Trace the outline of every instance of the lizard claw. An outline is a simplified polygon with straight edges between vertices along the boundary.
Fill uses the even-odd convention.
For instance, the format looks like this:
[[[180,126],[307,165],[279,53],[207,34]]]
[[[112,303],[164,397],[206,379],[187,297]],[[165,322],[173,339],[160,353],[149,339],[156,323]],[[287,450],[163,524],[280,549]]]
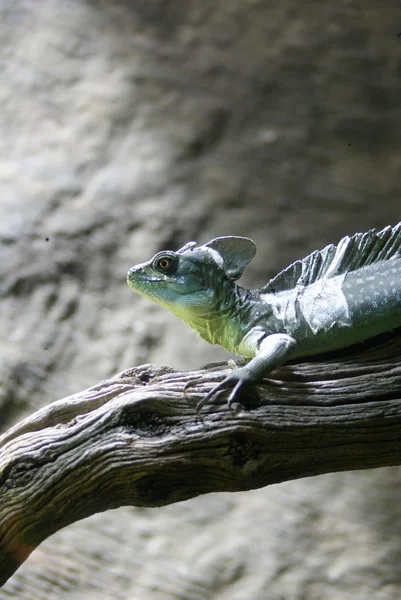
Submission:
[[[183,390],[185,396],[189,388],[194,386],[198,384],[201,380],[198,378],[199,379],[194,379],[187,382],[184,387]],[[227,379],[226,377],[223,381],[214,388],[213,388],[209,394],[207,394],[207,398],[209,399],[218,391],[219,391],[224,388],[220,386]],[[228,363],[229,368],[235,370],[237,369],[237,365],[234,360],[230,359]]]
[[[207,394],[198,402],[196,406],[196,410],[197,414],[200,414],[200,412],[203,406],[208,403],[211,399],[217,395],[227,387],[226,377],[224,380],[212,388],[212,390]]]
[[[194,379],[189,381],[184,385],[183,391],[184,395],[186,395],[189,388],[194,386],[198,384],[200,380],[198,379]]]
[[[227,400],[228,407],[230,410],[238,391],[244,384],[251,382],[248,373],[243,372],[241,368],[237,368],[228,375],[207,394],[197,403],[196,410],[199,415],[202,407],[210,401],[214,397],[219,394],[224,390],[233,386],[233,388],[230,393]],[[184,389],[184,394],[189,383],[191,385],[195,382],[190,380]]]
[[[215,395],[220,393],[224,389],[227,387],[226,381],[226,377],[224,380],[212,388],[212,390],[207,394],[197,403],[196,407],[196,411],[199,415],[201,408],[212,399]],[[190,387],[197,385],[200,381],[199,379],[195,379],[187,382],[184,387],[183,393],[185,395]]]

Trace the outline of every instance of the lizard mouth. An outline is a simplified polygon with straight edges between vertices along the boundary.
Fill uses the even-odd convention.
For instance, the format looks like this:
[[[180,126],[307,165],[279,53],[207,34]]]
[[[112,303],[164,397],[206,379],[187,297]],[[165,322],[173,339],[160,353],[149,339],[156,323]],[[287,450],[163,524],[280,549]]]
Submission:
[[[139,285],[142,285],[147,283],[151,284],[158,283],[162,283],[166,281],[163,277],[153,276],[143,272],[133,269],[128,272],[127,277],[127,281],[130,286],[135,288]]]
[[[140,280],[143,281],[150,282],[152,283],[163,282],[165,281],[164,278],[154,277],[149,276],[145,276]]]

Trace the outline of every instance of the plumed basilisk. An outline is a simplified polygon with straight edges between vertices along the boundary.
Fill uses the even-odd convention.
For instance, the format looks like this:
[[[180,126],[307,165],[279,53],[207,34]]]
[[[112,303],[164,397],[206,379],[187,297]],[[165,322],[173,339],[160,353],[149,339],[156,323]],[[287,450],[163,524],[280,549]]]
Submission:
[[[255,255],[256,247],[252,239],[235,236],[219,237],[201,246],[191,241],[175,252],[170,250],[159,252],[149,261],[132,267],[127,275],[128,284],[136,291],[163,306],[189,325],[207,342],[217,344],[250,360],[245,366],[236,367],[199,402],[198,410],[218,392],[226,388],[232,388],[227,401],[230,406],[241,386],[259,381],[267,374],[287,361],[343,348],[401,326],[401,223],[393,227],[389,226],[380,231],[372,230],[344,238],[336,245],[331,244],[290,265],[271,280],[260,290],[245,289],[235,283]]]

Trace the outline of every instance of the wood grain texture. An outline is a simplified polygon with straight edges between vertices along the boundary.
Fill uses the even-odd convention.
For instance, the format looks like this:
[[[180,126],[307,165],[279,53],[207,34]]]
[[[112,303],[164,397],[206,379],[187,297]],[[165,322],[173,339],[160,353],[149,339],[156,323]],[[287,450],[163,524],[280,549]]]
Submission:
[[[346,355],[317,362],[289,365],[275,371],[274,376],[247,390],[234,410],[228,410],[224,394],[203,409],[201,416],[196,415],[196,404],[226,372],[226,365],[214,365],[195,372],[177,372],[164,367],[148,365],[133,368],[78,394],[48,405],[12,428],[0,438],[0,583],[4,583],[41,542],[62,527],[95,513],[125,505],[160,506],[211,492],[248,490],[291,479],[330,472],[401,464],[401,334],[397,334]],[[185,382],[199,377],[199,385],[183,395]]]

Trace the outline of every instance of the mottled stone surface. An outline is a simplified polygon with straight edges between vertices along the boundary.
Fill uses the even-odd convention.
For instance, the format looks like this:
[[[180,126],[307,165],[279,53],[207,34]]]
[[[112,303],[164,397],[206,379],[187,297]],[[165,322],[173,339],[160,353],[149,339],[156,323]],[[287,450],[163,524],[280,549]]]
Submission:
[[[253,237],[259,250],[243,281],[259,286],[290,261],[345,234],[401,220],[401,6],[399,2],[313,1],[233,0],[219,4],[210,0],[56,1],[0,0],[0,257],[0,405],[3,429],[43,404],[77,391],[137,363],[158,362],[185,369],[228,356],[223,350],[208,346],[172,316],[133,293],[125,284],[126,269],[163,248],[176,248],[191,239],[201,242],[229,233]],[[348,473],[288,483],[249,493],[207,496],[163,509],[126,508],[99,515],[65,529],[44,543],[0,592],[0,599],[103,599],[334,600],[399,599],[401,595],[400,558],[399,469],[384,469],[373,472]]]

